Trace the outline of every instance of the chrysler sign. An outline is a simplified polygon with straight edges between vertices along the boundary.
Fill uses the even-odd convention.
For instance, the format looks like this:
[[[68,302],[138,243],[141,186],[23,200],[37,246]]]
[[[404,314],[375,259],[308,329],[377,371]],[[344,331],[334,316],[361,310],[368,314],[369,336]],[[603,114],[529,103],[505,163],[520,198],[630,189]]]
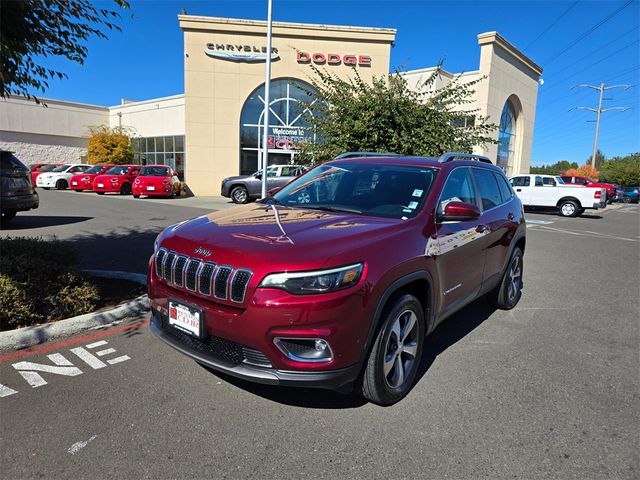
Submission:
[[[258,62],[264,62],[267,58],[267,47],[258,47],[251,45],[234,44],[208,43],[205,49],[205,54],[211,57],[226,60],[238,62],[247,62],[251,63]],[[272,48],[271,56],[271,60],[279,60],[279,56],[277,48]]]

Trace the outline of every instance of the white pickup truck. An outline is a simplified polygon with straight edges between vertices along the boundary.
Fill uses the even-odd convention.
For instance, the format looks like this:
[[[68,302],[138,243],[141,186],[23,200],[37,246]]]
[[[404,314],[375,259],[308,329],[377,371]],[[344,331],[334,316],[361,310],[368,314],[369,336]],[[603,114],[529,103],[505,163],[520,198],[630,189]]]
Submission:
[[[574,217],[582,214],[587,209],[606,208],[606,190],[602,188],[592,188],[581,186],[567,185],[559,176],[527,174],[529,175],[518,175],[510,178],[510,182],[517,195],[525,207],[553,209],[557,210],[560,215],[567,217]]]

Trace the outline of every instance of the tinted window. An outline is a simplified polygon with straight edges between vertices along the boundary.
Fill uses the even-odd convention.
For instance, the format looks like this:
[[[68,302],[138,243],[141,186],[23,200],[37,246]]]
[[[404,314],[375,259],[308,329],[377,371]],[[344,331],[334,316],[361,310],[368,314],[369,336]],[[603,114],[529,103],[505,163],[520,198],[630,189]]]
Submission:
[[[543,186],[543,182],[542,177],[538,176],[536,176],[535,179],[535,186]]]
[[[512,198],[513,194],[508,182],[505,177],[501,175],[494,172],[494,175],[498,184],[499,189],[501,195],[502,203],[506,202]]]
[[[85,173],[90,174],[99,174],[105,167],[102,165],[97,165],[88,169]]]
[[[354,164],[338,163],[334,164],[325,164],[316,168],[295,180],[282,190],[274,195],[275,199],[287,204],[305,208],[324,210],[344,210],[367,215],[396,218],[413,218],[421,209],[428,195],[437,171],[431,168],[359,163]]]
[[[111,175],[125,175],[131,167],[127,166],[116,166],[107,170],[106,174]]]
[[[167,167],[157,166],[148,166],[142,168],[139,175],[142,176],[154,176],[163,177],[170,176],[170,172]]]
[[[530,186],[530,177],[526,176],[527,177],[515,177],[511,179],[511,184],[515,187],[526,187]]]
[[[588,182],[585,179],[577,177],[575,177],[575,183],[578,184],[584,185]]]
[[[481,199],[483,210],[487,210],[495,207],[503,203],[498,185],[492,171],[478,168],[473,168],[472,170]]]
[[[281,176],[297,176],[299,171],[298,167],[287,166],[283,166],[285,167],[282,167]]]
[[[471,176],[468,168],[456,168],[451,173],[447,179],[441,195],[438,207],[438,214],[444,214],[444,208],[449,202],[454,201],[462,202],[476,205],[475,190]]]
[[[570,176],[560,176],[561,179],[566,183],[572,183],[572,177]]]
[[[52,172],[66,172],[66,170],[71,166],[67,164],[64,165],[61,165],[53,169]]]
[[[548,177],[543,177],[542,179],[543,185],[547,185],[556,186],[556,182],[554,178]]]
[[[3,169],[15,169],[17,168],[23,170],[28,170],[28,168],[17,159],[12,153],[8,152],[2,152],[0,158],[1,163],[0,166]]]

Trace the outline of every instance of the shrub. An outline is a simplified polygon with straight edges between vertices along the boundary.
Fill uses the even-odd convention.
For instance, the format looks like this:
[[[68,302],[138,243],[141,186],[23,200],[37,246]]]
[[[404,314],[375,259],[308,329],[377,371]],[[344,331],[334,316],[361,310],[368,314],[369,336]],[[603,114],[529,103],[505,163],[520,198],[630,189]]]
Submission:
[[[88,281],[87,277],[77,271],[77,260],[73,251],[66,245],[57,241],[46,241],[34,238],[0,238],[0,330],[25,326],[87,313],[93,310],[99,298],[99,290]]]

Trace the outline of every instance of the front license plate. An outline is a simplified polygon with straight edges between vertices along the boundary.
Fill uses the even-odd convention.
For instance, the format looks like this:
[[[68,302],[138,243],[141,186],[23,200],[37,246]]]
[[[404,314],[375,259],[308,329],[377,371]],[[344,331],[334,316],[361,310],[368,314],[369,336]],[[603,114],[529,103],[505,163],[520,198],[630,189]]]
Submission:
[[[100,188],[104,188],[104,184],[103,183],[99,183],[96,185]]]
[[[77,185],[77,183],[78,182],[74,181],[73,180],[72,185]]]
[[[155,189],[155,187],[153,186],[147,186],[147,190],[150,191],[156,190]]]
[[[201,328],[203,320],[203,313],[201,309],[195,308],[173,300],[169,300],[169,325],[173,327],[196,337],[201,338]]]

